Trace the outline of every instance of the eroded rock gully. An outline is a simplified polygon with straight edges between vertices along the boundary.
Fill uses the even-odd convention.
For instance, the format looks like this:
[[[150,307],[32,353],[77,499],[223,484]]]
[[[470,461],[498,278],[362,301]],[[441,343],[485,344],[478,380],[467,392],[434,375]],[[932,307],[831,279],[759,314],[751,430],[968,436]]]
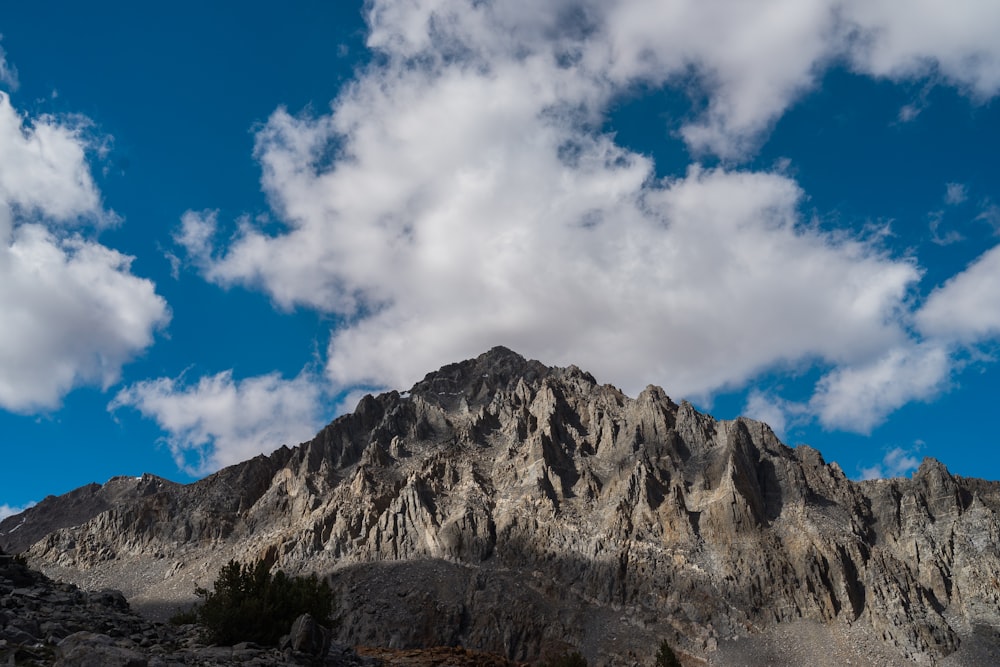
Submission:
[[[766,644],[772,664],[796,664],[789,643],[770,640],[797,626],[806,637],[830,632],[843,640],[844,659],[883,656],[884,663],[974,664],[998,652],[1000,624],[1000,484],[951,476],[940,463],[927,459],[913,478],[856,483],[810,447],[786,448],[764,424],[750,420],[718,421],[650,386],[633,399],[576,368],[550,368],[498,347],[475,359],[444,367],[405,391],[362,398],[355,412],[335,420],[311,441],[247,461],[186,487],[148,476],[135,480],[119,479],[44,502],[0,525],[0,547],[26,549],[32,563],[57,577],[88,587],[120,587],[134,605],[154,615],[191,599],[194,585],[208,585],[226,560],[260,558],[291,573],[316,572],[328,577],[338,594],[339,642],[391,647],[462,645],[525,661],[561,647],[580,649],[595,665],[646,662],[665,638],[689,664],[737,664],[732,656]],[[830,658],[823,641],[815,646],[816,665]]]

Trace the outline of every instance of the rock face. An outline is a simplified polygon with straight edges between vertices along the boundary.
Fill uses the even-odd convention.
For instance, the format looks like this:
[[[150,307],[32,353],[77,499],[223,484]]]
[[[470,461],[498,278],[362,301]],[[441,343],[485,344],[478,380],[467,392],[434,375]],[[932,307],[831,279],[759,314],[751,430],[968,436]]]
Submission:
[[[57,529],[79,525],[116,506],[130,503],[144,496],[148,496],[178,486],[172,482],[148,474],[139,478],[115,477],[103,485],[92,483],[58,497],[50,496],[38,503],[36,510],[29,515],[22,514],[4,522],[0,529],[0,543],[9,553],[18,553]]]
[[[135,605],[153,615],[192,598],[194,585],[208,586],[226,560],[262,559],[290,573],[316,572],[329,577],[338,601],[336,641],[391,647],[461,645],[521,660],[572,648],[597,664],[646,663],[665,638],[689,664],[727,664],[732,651],[798,624],[849,638],[846,659],[885,655],[885,661],[976,665],[1000,652],[1000,483],[954,477],[938,462],[927,459],[913,478],[855,483],[809,447],[788,448],[762,423],[746,419],[718,421],[650,386],[633,399],[576,368],[550,368],[499,348],[430,374],[410,390],[363,398],[354,413],[337,419],[309,442],[252,459],[185,487],[150,477],[108,482],[129,487],[115,492],[85,486],[91,497],[108,497],[66,520],[69,495],[51,499],[0,524],[0,547],[26,549],[31,562],[50,574],[90,587],[120,587]],[[797,662],[776,643],[771,664]],[[826,649],[818,641],[811,663],[825,665]]]

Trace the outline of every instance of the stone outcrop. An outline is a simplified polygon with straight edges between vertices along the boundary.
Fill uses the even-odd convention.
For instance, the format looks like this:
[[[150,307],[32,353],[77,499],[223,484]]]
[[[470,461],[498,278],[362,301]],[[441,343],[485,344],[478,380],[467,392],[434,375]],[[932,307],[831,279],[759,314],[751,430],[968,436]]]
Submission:
[[[145,477],[74,525],[56,518],[64,498],[54,498],[0,524],[0,546],[28,547],[32,563],[55,575],[89,587],[116,586],[137,607],[154,616],[190,599],[195,585],[207,586],[225,561],[259,559],[293,574],[315,572],[328,578],[338,597],[336,641],[399,648],[458,644],[524,661],[564,649],[580,650],[595,664],[629,664],[649,658],[666,638],[688,664],[724,663],[725,648],[799,623],[870,641],[901,662],[974,664],[1000,644],[1000,484],[952,476],[940,463],[927,459],[913,478],[854,483],[810,447],[788,448],[762,423],[746,419],[718,421],[650,386],[633,399],[577,368],[550,368],[498,347],[480,357],[434,371],[408,391],[364,397],[354,413],[338,418],[308,443],[274,451],[185,486]]]

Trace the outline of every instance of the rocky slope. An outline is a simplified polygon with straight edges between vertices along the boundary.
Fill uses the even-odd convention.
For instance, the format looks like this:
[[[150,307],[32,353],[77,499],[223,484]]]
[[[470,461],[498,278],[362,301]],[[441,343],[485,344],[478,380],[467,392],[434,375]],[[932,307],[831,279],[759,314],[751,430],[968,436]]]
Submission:
[[[633,399],[576,368],[550,368],[498,347],[479,357],[433,372],[410,390],[363,398],[354,413],[337,419],[309,442],[252,459],[186,487],[152,477],[121,479],[54,498],[0,524],[0,548],[20,549],[49,574],[90,587],[120,587],[134,605],[154,615],[192,598],[193,585],[207,585],[227,559],[261,558],[287,571],[328,574],[338,594],[339,641],[395,647],[463,645],[521,660],[573,647],[597,664],[647,663],[662,639],[670,641],[688,664],[737,664],[755,654],[773,664],[867,664],[1000,664],[1000,483],[954,477],[938,462],[927,459],[912,479],[854,483],[810,447],[788,448],[763,424],[747,419],[717,421],[651,386]],[[816,641],[784,642],[789,627]]]
[[[388,667],[396,663],[374,657],[363,658],[349,648],[329,642],[329,632],[306,615],[296,620],[283,642],[283,648],[269,648],[246,643],[231,647],[208,646],[203,643],[199,627],[192,625],[177,627],[152,622],[132,612],[124,596],[116,590],[84,591],[71,584],[55,582],[0,552],[0,664],[28,667],[50,665],[57,667],[236,667]]]

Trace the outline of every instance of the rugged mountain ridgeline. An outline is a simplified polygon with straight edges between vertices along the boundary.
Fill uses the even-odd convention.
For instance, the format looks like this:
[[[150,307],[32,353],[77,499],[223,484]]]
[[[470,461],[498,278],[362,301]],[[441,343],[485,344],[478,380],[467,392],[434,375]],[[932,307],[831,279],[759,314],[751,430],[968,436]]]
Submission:
[[[0,548],[26,552],[32,564],[52,576],[90,588],[119,587],[136,607],[155,615],[193,598],[194,584],[209,585],[223,562],[262,558],[288,572],[329,574],[337,596],[338,639],[346,643],[403,647],[459,644],[524,660],[572,646],[596,664],[646,664],[665,638],[689,664],[738,664],[752,653],[778,664],[902,663],[985,664],[1000,662],[1000,483],[954,477],[938,462],[927,459],[913,478],[854,483],[810,447],[787,448],[764,424],[747,419],[717,421],[651,386],[633,399],[576,368],[550,368],[498,347],[478,358],[444,367],[406,391],[364,397],[354,413],[337,419],[309,442],[227,468],[192,485],[179,485],[151,476],[119,478],[53,498],[0,524]]]

